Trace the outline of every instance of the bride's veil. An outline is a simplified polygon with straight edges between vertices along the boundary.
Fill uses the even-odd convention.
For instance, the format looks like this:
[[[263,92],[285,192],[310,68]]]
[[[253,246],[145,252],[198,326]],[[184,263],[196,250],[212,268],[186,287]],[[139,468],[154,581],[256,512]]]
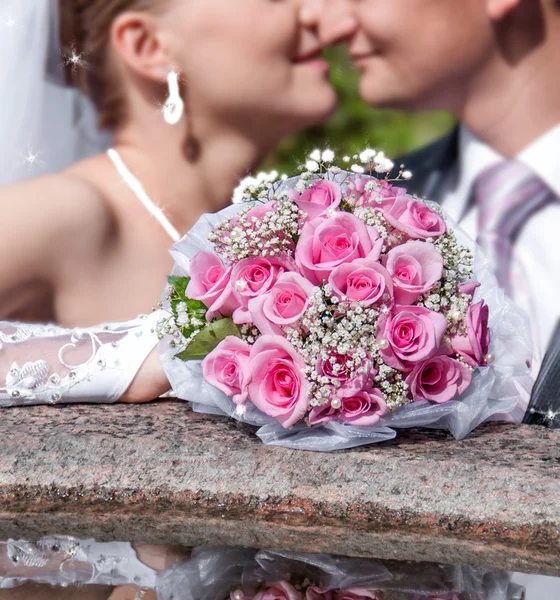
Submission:
[[[0,5],[0,143],[0,184],[10,183],[57,171],[86,156],[106,149],[110,141],[109,135],[96,131],[96,113],[90,102],[76,90],[65,85],[63,64],[65,59],[60,44],[58,10],[58,0],[1,0]]]

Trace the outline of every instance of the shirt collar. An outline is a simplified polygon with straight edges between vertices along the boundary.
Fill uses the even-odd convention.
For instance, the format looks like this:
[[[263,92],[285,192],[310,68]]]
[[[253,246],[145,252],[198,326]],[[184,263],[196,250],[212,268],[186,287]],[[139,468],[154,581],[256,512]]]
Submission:
[[[468,200],[469,195],[476,178],[487,168],[505,158],[478,138],[469,130],[465,126],[461,126],[459,137],[459,154],[458,177],[456,189],[459,196]],[[518,156],[518,160],[527,166],[551,188],[556,195],[560,196],[560,162],[558,158],[558,154],[560,147],[560,124],[559,124],[525,148]]]
[[[559,158],[560,144],[560,124],[559,124],[531,144],[518,155],[518,160],[527,166],[546,183],[557,196],[560,197],[560,162]]]

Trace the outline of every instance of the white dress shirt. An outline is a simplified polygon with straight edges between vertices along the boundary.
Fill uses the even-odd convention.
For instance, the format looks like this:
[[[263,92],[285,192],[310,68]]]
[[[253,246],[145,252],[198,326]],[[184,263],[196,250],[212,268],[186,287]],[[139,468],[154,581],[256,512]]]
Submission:
[[[512,249],[512,299],[529,314],[533,331],[534,353],[534,367],[538,368],[560,317],[560,201],[551,203],[534,214],[523,227]],[[504,159],[501,155],[477,138],[463,126],[459,138],[459,158],[457,170],[449,178],[442,200],[442,208],[475,240],[477,236],[477,207],[471,204],[472,187],[478,175],[488,167]],[[517,157],[548,185],[560,199],[560,124],[526,147]]]

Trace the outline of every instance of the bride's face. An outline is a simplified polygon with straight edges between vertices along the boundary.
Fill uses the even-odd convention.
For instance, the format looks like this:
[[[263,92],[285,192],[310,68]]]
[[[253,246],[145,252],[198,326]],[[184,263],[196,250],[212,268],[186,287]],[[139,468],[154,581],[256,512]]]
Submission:
[[[282,134],[320,122],[329,116],[336,106],[336,97],[328,79],[328,64],[318,56],[322,49],[316,30],[324,0],[172,0],[166,18],[177,42],[175,48],[189,96],[188,100],[193,116],[209,113],[226,122],[244,123],[248,126]]]

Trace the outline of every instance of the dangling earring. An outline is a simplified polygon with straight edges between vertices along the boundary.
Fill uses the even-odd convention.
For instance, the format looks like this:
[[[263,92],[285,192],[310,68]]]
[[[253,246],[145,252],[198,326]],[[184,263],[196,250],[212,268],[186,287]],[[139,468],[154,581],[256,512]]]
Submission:
[[[163,114],[165,122],[171,125],[175,125],[179,123],[184,113],[184,103],[180,95],[178,79],[178,73],[172,70],[168,73],[167,78],[168,87],[169,91],[169,95],[165,102],[163,109]]]

